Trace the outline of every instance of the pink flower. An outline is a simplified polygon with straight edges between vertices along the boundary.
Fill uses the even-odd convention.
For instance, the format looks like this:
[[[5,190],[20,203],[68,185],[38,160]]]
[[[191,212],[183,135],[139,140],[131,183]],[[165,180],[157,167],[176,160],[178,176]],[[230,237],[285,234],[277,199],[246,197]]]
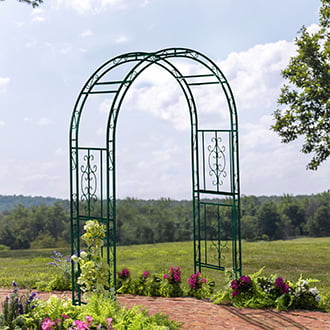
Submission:
[[[87,324],[83,321],[77,320],[75,320],[73,324],[74,328],[73,329],[81,330],[88,329],[89,329]]]
[[[86,318],[87,323],[89,326],[92,325],[93,319],[92,317],[87,315]]]
[[[62,314],[61,317],[65,319],[69,319],[69,316],[65,314]]]
[[[142,277],[144,279],[148,278],[150,275],[151,274],[147,271],[144,271]]]
[[[124,279],[130,278],[129,277],[130,275],[130,271],[126,268],[124,269],[120,272],[118,274],[119,278]]]
[[[112,318],[107,318],[106,320],[108,327],[109,330],[113,330],[112,324],[111,324],[113,320]]]
[[[45,330],[49,330],[53,329],[53,328],[56,324],[55,322],[51,321],[51,319],[50,318],[46,318],[42,323],[42,329]]]

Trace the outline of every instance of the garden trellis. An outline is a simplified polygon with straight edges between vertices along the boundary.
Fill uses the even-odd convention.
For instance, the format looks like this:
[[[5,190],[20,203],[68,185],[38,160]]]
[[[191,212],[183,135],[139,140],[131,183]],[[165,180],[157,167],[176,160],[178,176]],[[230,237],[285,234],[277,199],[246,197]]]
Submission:
[[[76,101],[72,115],[70,129],[70,190],[71,212],[71,244],[72,254],[81,252],[80,240],[85,222],[93,218],[106,225],[106,233],[104,253],[109,267],[109,283],[116,287],[116,191],[117,187],[116,168],[116,133],[118,117],[128,91],[140,75],[151,67],[156,66],[169,73],[183,94],[189,111],[190,129],[193,236],[194,266],[196,272],[206,268],[225,271],[223,262],[226,252],[231,260],[232,270],[236,277],[241,274],[240,202],[238,128],[236,107],[233,95],[227,80],[216,64],[206,56],[194,50],[183,48],[171,48],[153,52],[134,52],[116,56],[102,65],[92,74],[83,87]],[[80,127],[83,121],[82,116],[87,103],[97,96],[106,97],[109,105],[106,124],[104,128],[105,138],[101,145],[86,146],[80,142]],[[228,122],[223,122],[222,127],[201,127],[199,120],[199,104],[196,100],[208,87],[224,96]],[[72,277],[73,304],[80,304],[82,295],[73,272]],[[231,237],[224,237],[222,228],[224,224],[224,216],[226,212],[230,214],[231,222]],[[198,66],[196,73],[186,73],[178,60]],[[212,103],[212,99],[208,99],[204,102]]]

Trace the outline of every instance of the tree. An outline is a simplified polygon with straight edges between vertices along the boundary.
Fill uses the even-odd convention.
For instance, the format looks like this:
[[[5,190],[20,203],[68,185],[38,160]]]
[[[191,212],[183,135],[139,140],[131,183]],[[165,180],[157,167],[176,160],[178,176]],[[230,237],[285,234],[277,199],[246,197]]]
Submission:
[[[307,169],[316,170],[322,162],[326,160],[330,154],[330,0],[321,0],[320,18],[319,31],[314,33],[310,32],[304,26],[300,31],[300,35],[294,40],[297,47],[297,55],[292,57],[287,68],[282,71],[282,75],[289,83],[284,85],[277,101],[279,108],[273,114],[276,123],[271,127],[282,139],[282,143],[288,143],[295,140],[300,136],[305,138],[301,150],[304,153],[314,155],[307,165]]]
[[[272,240],[282,238],[281,222],[280,216],[278,212],[277,207],[275,203],[271,201],[267,201],[262,204],[258,210],[256,215],[258,219],[259,224],[259,228],[261,236],[267,237]]]
[[[29,4],[30,6],[31,4],[33,8],[38,7],[42,2],[43,4],[43,0],[18,0],[19,2],[23,2]],[[0,0],[1,1],[6,1],[4,0]]]

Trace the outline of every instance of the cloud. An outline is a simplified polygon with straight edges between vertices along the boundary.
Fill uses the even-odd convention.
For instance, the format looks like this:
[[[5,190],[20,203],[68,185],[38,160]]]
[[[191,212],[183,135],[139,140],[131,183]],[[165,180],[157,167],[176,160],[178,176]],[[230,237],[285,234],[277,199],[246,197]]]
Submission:
[[[42,23],[43,22],[46,20],[44,16],[43,17],[44,12],[43,9],[39,8],[36,8],[32,10],[32,22]]]
[[[120,35],[122,36],[118,36],[115,40],[115,43],[120,44],[127,42],[128,40],[127,36],[123,35]]]
[[[0,94],[6,92],[7,88],[8,83],[9,85],[10,79],[11,78],[8,78],[0,77]]]
[[[38,125],[43,126],[47,126],[51,124],[52,122],[51,120],[45,117],[41,118],[40,118],[38,122]]]
[[[87,37],[93,36],[93,32],[89,29],[85,30],[79,35],[84,38]]]
[[[125,10],[131,7],[136,6],[145,7],[151,2],[148,0],[69,0],[71,1],[63,0],[56,0],[56,5],[58,8],[62,6],[73,9],[74,10],[81,14],[102,11],[107,9],[118,10]]]
[[[0,127],[2,127],[6,125],[6,123],[5,122],[0,120]]]
[[[235,98],[238,102],[238,108],[242,111],[246,111],[254,109],[263,109],[268,108],[273,105],[275,100],[279,93],[280,87],[283,81],[281,77],[281,70],[285,68],[289,61],[290,57],[294,55],[295,51],[295,47],[293,42],[281,41],[261,45],[257,45],[244,52],[232,53],[224,60],[219,62],[219,68],[223,71],[233,90]]]

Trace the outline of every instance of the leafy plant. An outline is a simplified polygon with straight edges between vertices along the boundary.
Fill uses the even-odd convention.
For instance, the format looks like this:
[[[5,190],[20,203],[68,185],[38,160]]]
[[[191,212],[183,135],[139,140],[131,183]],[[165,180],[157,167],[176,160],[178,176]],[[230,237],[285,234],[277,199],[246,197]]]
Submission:
[[[150,329],[157,329],[161,330],[172,329],[174,330],[180,327],[179,323],[169,320],[168,316],[159,313],[151,316],[150,317],[145,309],[141,311],[139,307],[135,307],[131,309],[122,308],[117,301],[111,299],[107,296],[100,294],[93,293],[89,297],[85,305],[79,306],[75,306],[66,298],[60,298],[53,296],[46,301],[40,301],[33,314],[27,315],[24,319],[24,326],[33,329],[53,330],[54,329]]]
[[[3,310],[3,314],[1,316],[0,321],[1,329],[6,329],[10,330],[15,329],[18,327],[23,328],[24,323],[21,315],[29,315],[37,305],[37,300],[38,298],[35,292],[31,293],[29,296],[20,294],[19,289],[15,281],[13,283],[14,290],[10,295],[6,297],[2,305]]]
[[[272,307],[280,310],[297,309],[318,310],[322,309],[321,298],[318,291],[315,287],[311,287],[311,284],[319,281],[311,279],[304,280],[301,275],[299,279],[296,283],[286,281],[281,277],[274,275],[267,277],[260,276],[264,268],[249,276],[243,276],[238,279],[229,281],[225,290],[219,292],[212,297],[213,303],[229,303],[236,307],[244,307],[257,308]]]
[[[208,297],[210,294],[210,289],[212,287],[213,283],[212,281],[211,283],[211,287],[209,286],[208,287],[205,285],[207,282],[206,278],[203,278],[201,273],[197,271],[196,273],[191,275],[188,279],[187,282],[189,286],[188,295],[189,296],[194,297],[200,299]]]
[[[84,227],[85,232],[81,238],[87,245],[86,251],[79,252],[79,256],[75,255],[70,258],[79,265],[79,273],[77,282],[80,286],[81,290],[87,293],[95,292],[105,294],[103,293],[109,292],[109,282],[110,276],[108,268],[102,255],[103,240],[105,236],[106,229],[105,225],[101,224],[96,220],[88,220]]]
[[[183,291],[181,287],[181,268],[180,266],[178,267],[170,267],[167,274],[166,272],[163,277],[165,281],[161,289],[161,292],[163,296],[170,297],[179,297],[183,295]]]

